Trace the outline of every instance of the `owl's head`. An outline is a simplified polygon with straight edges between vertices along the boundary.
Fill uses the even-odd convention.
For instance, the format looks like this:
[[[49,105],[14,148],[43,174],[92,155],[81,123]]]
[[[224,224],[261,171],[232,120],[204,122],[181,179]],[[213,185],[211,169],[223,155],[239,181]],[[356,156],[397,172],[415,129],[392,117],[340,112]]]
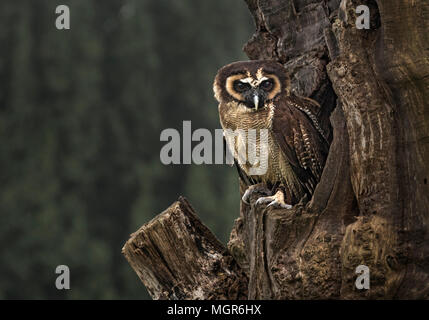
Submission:
[[[225,103],[236,102],[236,105],[246,107],[246,111],[257,111],[282,94],[289,94],[289,80],[286,69],[279,63],[272,61],[257,60],[253,61],[239,61],[225,66],[218,71],[214,83],[214,88],[215,98],[221,103]]]

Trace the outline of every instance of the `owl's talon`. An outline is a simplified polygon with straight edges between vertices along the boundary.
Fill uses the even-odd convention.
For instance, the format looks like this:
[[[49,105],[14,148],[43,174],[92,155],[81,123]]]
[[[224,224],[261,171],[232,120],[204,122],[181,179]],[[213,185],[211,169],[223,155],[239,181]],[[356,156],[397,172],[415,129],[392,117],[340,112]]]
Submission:
[[[248,193],[247,189],[246,191],[242,197],[242,201],[246,204],[248,205],[251,203],[248,201],[249,195],[246,193]]]
[[[269,207],[281,209],[292,209],[292,205],[287,204],[283,202],[283,203],[277,200],[273,200],[270,204],[269,203],[267,207]]]
[[[269,207],[273,208],[282,209],[291,209],[292,205],[287,204],[284,200],[284,196],[283,192],[279,190],[280,191],[277,191],[275,195],[271,196],[264,197],[260,197],[255,203],[257,205],[268,203],[267,208]]]
[[[265,197],[262,197],[258,199],[255,203],[255,205],[259,205],[263,203],[265,199]]]
[[[247,204],[250,204],[250,197],[255,193],[259,193],[269,195],[270,193],[270,192],[265,185],[266,184],[260,183],[258,184],[257,184],[249,186],[245,192],[242,197],[242,201]]]

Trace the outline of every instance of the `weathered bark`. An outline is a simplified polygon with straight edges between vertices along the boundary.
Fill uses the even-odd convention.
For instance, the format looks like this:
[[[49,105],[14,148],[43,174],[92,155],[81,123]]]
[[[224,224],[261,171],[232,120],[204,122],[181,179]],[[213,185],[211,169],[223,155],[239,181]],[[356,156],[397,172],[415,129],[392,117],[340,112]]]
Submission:
[[[225,248],[207,228],[203,225],[186,199],[182,197],[162,213],[146,224],[133,234],[123,247],[123,253],[154,299],[247,299],[247,278]]]
[[[429,83],[428,37],[429,3],[422,1],[355,1],[349,0],[333,1],[248,0],[249,7],[255,17],[257,32],[244,48],[251,59],[274,59],[283,63],[290,70],[294,92],[317,99],[323,106],[322,120],[332,111],[331,87],[339,104],[332,117],[333,141],[323,175],[311,202],[288,211],[269,210],[259,207],[242,205],[241,214],[232,233],[229,248],[250,278],[249,297],[257,299],[312,298],[429,298],[429,244],[428,240],[429,196],[427,181],[429,174],[429,111],[428,107]],[[371,13],[371,30],[358,30],[355,26],[356,17],[355,8],[361,4],[367,4]],[[357,276],[354,269],[362,264],[370,268],[371,290],[357,290],[354,283]]]
[[[303,201],[291,210],[274,210],[255,205],[256,194],[248,205],[241,203],[240,216],[235,223],[228,246],[229,251],[242,269],[234,265],[236,287],[243,288],[241,269],[249,278],[247,294],[250,299],[375,299],[429,299],[429,293],[429,33],[429,2],[425,0],[246,0],[255,20],[257,31],[244,49],[250,59],[274,59],[284,64],[290,72],[292,89],[295,93],[318,100],[322,107],[319,116],[325,130],[331,132],[332,141],[329,154],[321,180],[310,202]],[[145,277],[161,279],[154,267],[149,267],[150,272],[137,271],[145,283],[162,283],[165,298],[171,297],[174,287],[185,292],[183,282],[148,281]],[[189,264],[194,272],[203,265],[177,255],[165,239],[158,238],[157,246],[166,243],[165,255],[172,255],[177,261],[169,261],[163,265]],[[363,4],[370,8],[371,22],[369,30],[357,30],[356,25],[356,7]],[[370,290],[357,290],[355,268],[364,264],[370,269]],[[214,250],[231,259],[219,243]],[[153,244],[145,243],[138,246],[143,251]],[[158,259],[148,255],[146,265]],[[177,272],[177,276],[188,281],[185,274]],[[205,275],[211,273],[202,267],[200,272]],[[130,263],[135,264],[136,257],[129,256]],[[186,232],[201,234],[192,228]],[[210,260],[206,255],[199,253],[199,257]],[[192,298],[192,294],[184,293],[183,297]],[[214,282],[216,278],[212,273],[209,277]],[[182,235],[189,239],[195,235]]]

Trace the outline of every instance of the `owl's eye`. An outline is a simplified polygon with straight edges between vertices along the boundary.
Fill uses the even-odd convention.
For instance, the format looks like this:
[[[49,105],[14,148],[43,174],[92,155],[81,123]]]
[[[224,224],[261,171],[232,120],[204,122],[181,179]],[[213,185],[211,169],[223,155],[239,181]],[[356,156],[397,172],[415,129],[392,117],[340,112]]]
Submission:
[[[269,80],[264,80],[260,85],[261,88],[266,91],[270,91],[273,87],[273,82],[270,78]]]
[[[250,89],[250,85],[246,83],[241,82],[241,81],[238,80],[234,82],[234,89],[238,92],[242,92],[246,91]]]

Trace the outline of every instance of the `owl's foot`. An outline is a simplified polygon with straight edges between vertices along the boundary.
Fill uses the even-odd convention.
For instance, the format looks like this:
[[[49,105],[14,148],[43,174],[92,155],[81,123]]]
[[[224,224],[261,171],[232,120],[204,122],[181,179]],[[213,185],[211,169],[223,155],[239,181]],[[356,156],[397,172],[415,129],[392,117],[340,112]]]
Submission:
[[[268,203],[267,208],[270,207],[278,209],[291,209],[293,205],[286,204],[284,198],[284,193],[280,190],[279,190],[272,196],[262,197],[260,198],[256,201],[256,205],[264,204]]]
[[[266,185],[262,183],[260,183],[253,185],[249,186],[242,197],[242,201],[247,204],[250,204],[250,198],[254,193],[258,193],[262,194],[269,195],[271,194],[270,190],[266,187]]]

